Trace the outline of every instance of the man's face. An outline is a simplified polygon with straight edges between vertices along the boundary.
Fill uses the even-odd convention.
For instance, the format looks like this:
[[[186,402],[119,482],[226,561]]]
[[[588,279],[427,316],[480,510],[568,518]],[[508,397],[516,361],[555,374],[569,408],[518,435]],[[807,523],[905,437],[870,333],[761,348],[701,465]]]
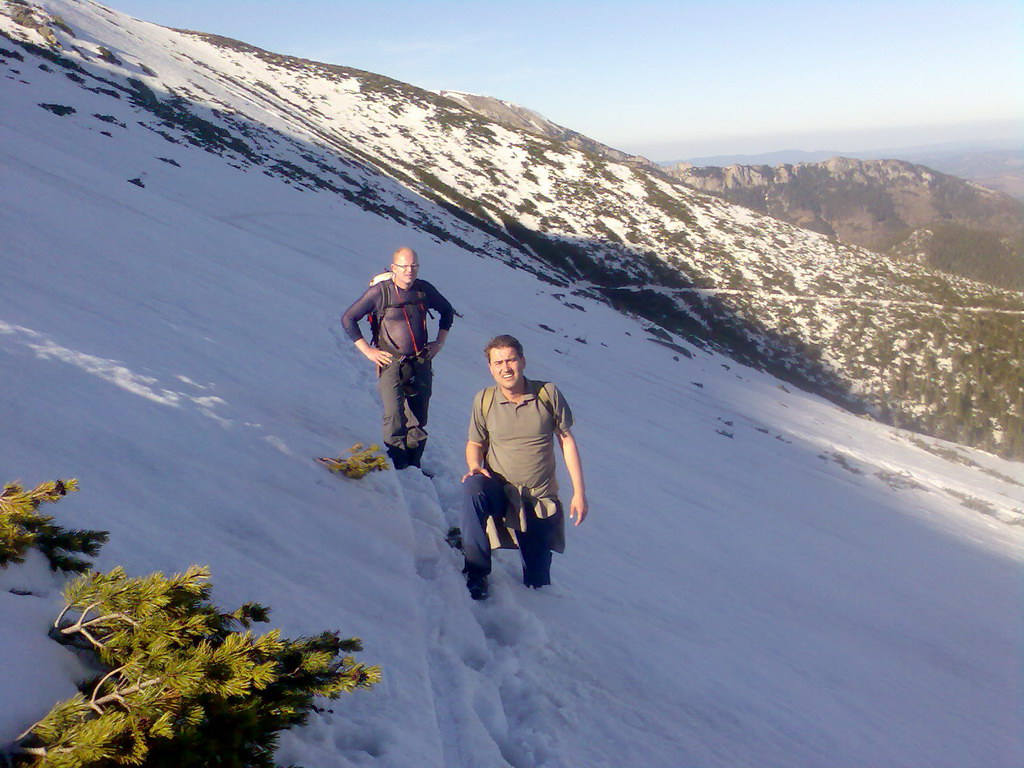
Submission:
[[[519,355],[514,348],[494,348],[489,351],[489,367],[491,374],[495,381],[503,390],[517,392],[521,389],[524,381],[525,358]]]
[[[401,249],[394,254],[391,270],[394,276],[393,280],[398,287],[404,290],[408,289],[417,277],[419,267],[417,255],[410,249]]]

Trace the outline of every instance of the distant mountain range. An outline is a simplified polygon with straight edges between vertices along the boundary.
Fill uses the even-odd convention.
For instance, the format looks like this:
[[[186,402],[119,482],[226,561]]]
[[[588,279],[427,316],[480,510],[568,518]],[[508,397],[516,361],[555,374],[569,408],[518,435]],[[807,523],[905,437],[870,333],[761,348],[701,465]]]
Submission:
[[[990,150],[980,151],[926,153],[908,156],[906,159],[952,175],[967,179],[1004,193],[1020,200],[1024,200],[1024,149],[1014,149]]]
[[[659,162],[664,167],[673,168],[681,165],[726,167],[732,165],[771,165],[821,162],[836,156],[865,160],[900,159],[973,181],[1016,198],[1024,200],[1024,145],[1008,145],[1004,142],[995,142],[990,145],[982,144],[956,148],[942,145],[862,152],[784,150],[762,154],[724,155],[689,158],[683,161]]]
[[[824,161],[775,165],[742,165],[695,167],[683,162],[667,170],[686,184],[772,216],[878,252],[888,252],[956,274],[1011,289],[1024,290],[1024,203],[1004,194],[921,165],[899,160],[863,160],[835,157]]]

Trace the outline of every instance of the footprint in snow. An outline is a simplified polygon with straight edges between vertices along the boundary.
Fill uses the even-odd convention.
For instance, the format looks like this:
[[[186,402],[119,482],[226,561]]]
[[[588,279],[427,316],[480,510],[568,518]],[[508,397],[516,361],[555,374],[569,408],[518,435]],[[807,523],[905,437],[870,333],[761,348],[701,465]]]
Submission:
[[[548,633],[543,623],[535,616],[524,608],[498,604],[491,610],[478,612],[477,618],[487,638],[502,646],[520,648],[536,648],[546,645],[549,641]]]

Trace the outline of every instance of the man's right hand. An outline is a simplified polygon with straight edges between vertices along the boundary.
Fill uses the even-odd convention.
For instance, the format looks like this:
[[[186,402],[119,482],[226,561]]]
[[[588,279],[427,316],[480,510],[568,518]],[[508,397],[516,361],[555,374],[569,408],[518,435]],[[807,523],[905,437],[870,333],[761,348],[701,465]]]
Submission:
[[[492,477],[491,473],[486,468],[479,466],[469,468],[469,471],[462,477],[460,482],[465,482],[470,477],[474,475],[482,475],[488,478]]]
[[[382,368],[387,366],[392,360],[392,354],[386,351],[376,348],[368,347],[364,354],[371,362]]]
[[[372,347],[367,343],[365,339],[361,338],[355,341],[355,347],[369,360],[380,368],[387,366],[392,360],[392,354],[383,350]]]

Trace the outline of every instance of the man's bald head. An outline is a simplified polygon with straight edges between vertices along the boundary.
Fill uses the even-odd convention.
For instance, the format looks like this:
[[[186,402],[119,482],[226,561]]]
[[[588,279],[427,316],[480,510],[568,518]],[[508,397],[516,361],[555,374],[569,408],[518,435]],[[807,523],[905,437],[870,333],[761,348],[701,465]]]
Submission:
[[[410,258],[415,262],[417,258],[417,253],[411,248],[403,246],[397,249],[392,255],[392,262],[395,262],[399,258]]]
[[[392,256],[391,272],[393,273],[393,280],[396,286],[403,290],[408,289],[416,279],[419,267],[418,257],[413,249],[406,247],[399,247]]]

